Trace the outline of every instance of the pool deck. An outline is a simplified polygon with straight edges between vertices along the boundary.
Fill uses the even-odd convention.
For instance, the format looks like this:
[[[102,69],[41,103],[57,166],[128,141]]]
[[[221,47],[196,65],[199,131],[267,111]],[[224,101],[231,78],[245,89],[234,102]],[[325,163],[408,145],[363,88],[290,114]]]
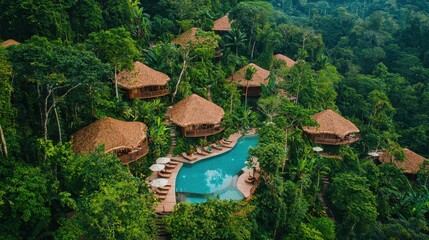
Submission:
[[[166,199],[159,202],[156,208],[156,213],[165,213],[172,212],[176,203],[176,198],[175,187],[177,174],[184,163],[192,164],[199,161],[215,156],[222,154],[231,150],[235,146],[237,142],[243,135],[239,133],[231,134],[228,139],[231,141],[230,147],[222,147],[222,150],[213,149],[212,148],[213,152],[206,156],[198,155],[194,155],[198,157],[195,161],[190,161],[180,156],[176,156],[166,155],[173,161],[179,162],[175,169],[174,168],[171,175],[168,179],[168,183],[171,185],[170,191],[168,191]],[[244,195],[246,199],[253,193],[254,189],[254,184],[250,184],[245,182],[245,178],[248,176],[248,172],[240,176],[237,182],[237,187],[240,192]],[[244,136],[252,135],[256,134],[256,130],[252,129],[247,132]],[[150,181],[158,177],[158,173],[154,172],[149,178]],[[243,177],[241,181],[240,180],[241,177]],[[243,176],[246,175],[246,177]]]
[[[245,180],[249,177],[249,173],[248,172],[244,172],[246,173],[241,174],[238,179],[237,182],[237,189],[243,194],[245,199],[247,200],[254,192],[256,188],[256,186],[260,176],[260,174],[256,172],[252,175],[255,177],[256,181],[253,183],[247,183]]]

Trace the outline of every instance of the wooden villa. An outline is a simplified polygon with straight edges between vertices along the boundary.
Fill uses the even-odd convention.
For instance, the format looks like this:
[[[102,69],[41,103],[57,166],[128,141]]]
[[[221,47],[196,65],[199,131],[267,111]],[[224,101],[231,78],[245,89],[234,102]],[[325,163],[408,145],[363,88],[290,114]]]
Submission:
[[[230,31],[232,30],[231,25],[232,21],[229,20],[229,18],[228,14],[227,14],[222,17],[216,20],[214,23],[212,30],[217,33],[220,34]]]
[[[225,129],[221,123],[224,116],[224,110],[220,107],[212,102],[193,93],[192,95],[178,102],[169,109],[166,114],[170,121],[182,129],[181,130],[184,137],[204,137],[216,134],[221,132]]]
[[[13,45],[17,45],[21,44],[17,41],[13,39],[10,39],[3,41],[1,44],[2,47],[7,47]]]
[[[92,152],[95,148],[101,144],[104,144],[106,153],[114,153],[120,159],[123,164],[127,164],[135,161],[146,155],[149,151],[147,138],[146,135],[147,127],[144,123],[138,122],[128,122],[114,119],[106,116],[105,118],[98,120],[74,133],[71,138],[73,145],[73,150],[78,153],[87,152]]]
[[[198,31],[202,31],[201,29],[194,27],[192,27],[192,28],[184,32],[171,41],[172,43],[184,47],[191,45],[197,42],[202,42],[206,39],[203,37],[198,37],[197,34]]]
[[[263,84],[268,85],[269,75],[270,77],[270,71],[264,69],[256,65],[257,64],[250,63],[237,71],[227,79],[234,82],[242,88],[242,91],[243,95],[246,95],[246,88],[248,88],[247,92],[247,96],[253,97],[257,97],[260,96],[262,91],[261,86]],[[256,73],[253,76],[251,80],[247,80],[245,77],[246,71],[246,69],[250,67],[254,67],[256,69]]]
[[[319,144],[330,145],[338,145],[351,144],[359,140],[359,129],[351,122],[333,111],[328,109],[313,115],[312,117],[320,126],[303,127],[304,132],[307,134],[308,138],[314,142]]]
[[[402,161],[396,159],[386,151],[385,151],[380,155],[379,160],[382,163],[392,163],[398,167],[398,168],[403,169],[403,172],[408,175],[415,175],[420,169],[420,165],[427,159],[420,155],[404,147],[405,157]]]
[[[153,69],[144,64],[140,62],[136,61],[132,70],[127,70],[123,71],[118,74],[118,86],[126,90],[129,98],[133,99],[136,98],[142,99],[153,98],[164,96],[169,94],[169,91],[166,85],[170,79],[170,77],[163,73]]]
[[[296,61],[292,60],[292,59],[284,55],[280,54],[277,54],[272,57],[275,59],[280,60],[285,62],[287,67],[292,68],[295,64],[296,66]]]

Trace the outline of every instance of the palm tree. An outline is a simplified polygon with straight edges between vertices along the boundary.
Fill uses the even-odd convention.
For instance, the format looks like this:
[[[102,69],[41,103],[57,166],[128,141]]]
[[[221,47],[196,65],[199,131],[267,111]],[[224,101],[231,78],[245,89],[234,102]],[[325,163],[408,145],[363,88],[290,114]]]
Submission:
[[[225,37],[228,43],[224,44],[227,46],[234,46],[235,48],[235,53],[237,57],[238,55],[238,51],[239,47],[244,46],[244,44],[247,40],[246,38],[246,34],[237,29],[233,28]]]
[[[246,108],[247,106],[247,101],[248,93],[249,81],[251,81],[253,77],[256,72],[257,71],[255,67],[251,66],[247,67],[249,68],[246,68],[245,76],[244,77],[247,83],[246,86],[245,103]]]

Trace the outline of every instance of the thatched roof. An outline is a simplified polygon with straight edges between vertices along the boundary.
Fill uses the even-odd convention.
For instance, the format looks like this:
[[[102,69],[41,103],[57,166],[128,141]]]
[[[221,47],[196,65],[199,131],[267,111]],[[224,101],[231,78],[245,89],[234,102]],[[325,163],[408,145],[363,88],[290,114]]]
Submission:
[[[136,61],[132,70],[127,70],[123,71],[118,74],[118,86],[119,86],[125,89],[130,89],[139,88],[147,86],[165,86],[170,79],[170,77],[163,73],[153,69],[142,63],[138,61]]]
[[[402,161],[396,160],[386,151],[385,150],[379,158],[379,160],[383,163],[392,163],[396,165],[399,168],[403,169],[403,172],[409,174],[414,174],[418,172],[420,168],[419,167],[426,159],[422,156],[404,147],[405,157]]]
[[[16,45],[21,44],[17,41],[12,39],[9,39],[1,43],[2,48],[3,47],[7,47],[12,45]]]
[[[182,100],[177,103],[169,110],[170,120],[177,125],[181,127],[186,127],[191,125],[214,124],[219,124],[224,116],[224,110],[220,107],[212,102],[195,94],[192,95]]]
[[[244,87],[248,86],[251,87],[258,87],[262,85],[260,84],[268,84],[269,77],[270,73],[270,71],[264,69],[256,65],[257,64],[250,63],[237,71],[231,76],[228,79]],[[251,66],[252,66],[256,69],[256,73],[255,73],[250,81],[245,80],[246,69]]]
[[[330,109],[328,109],[313,115],[312,117],[320,126],[303,127],[304,131],[310,134],[332,134],[337,136],[343,139],[347,135],[351,133],[358,133],[359,129],[351,122]]]
[[[295,61],[288,57],[284,55],[280,54],[276,54],[275,56],[274,54],[274,58],[280,60],[285,61],[288,68],[289,67],[293,67],[296,63]]]
[[[144,123],[138,122],[128,122],[114,119],[106,116],[105,118],[98,120],[87,126],[81,129],[72,135],[73,149],[74,151],[79,153],[84,151],[91,152],[100,144],[104,144],[106,152],[109,152],[118,149],[133,149],[142,143],[146,138],[146,133],[147,127]]]
[[[171,41],[174,44],[185,46],[189,44],[195,43],[198,39],[199,42],[202,42],[206,39],[203,37],[199,37],[197,40],[196,33],[201,29],[193,27],[192,28],[188,30],[181,34]]]
[[[229,20],[228,14],[226,14],[226,15],[218,19],[214,22],[214,25],[212,29],[214,31],[230,31],[231,29],[231,22]]]

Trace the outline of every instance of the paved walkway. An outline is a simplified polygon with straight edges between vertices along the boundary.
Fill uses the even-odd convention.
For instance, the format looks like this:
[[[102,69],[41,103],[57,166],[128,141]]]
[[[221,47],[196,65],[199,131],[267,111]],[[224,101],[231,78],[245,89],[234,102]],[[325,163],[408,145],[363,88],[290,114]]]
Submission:
[[[246,172],[242,174],[241,174],[238,179],[237,182],[237,188],[244,196],[246,200],[254,193],[255,189],[255,187],[259,179],[260,175],[258,172],[254,173],[253,176],[255,177],[256,181],[253,182],[255,183],[249,183],[245,181],[249,176],[249,174],[250,173]]]
[[[178,163],[178,164],[173,170],[171,175],[168,179],[168,184],[172,185],[171,186],[170,190],[168,191],[166,199],[159,202],[158,206],[156,208],[156,212],[159,213],[172,212],[176,203],[175,185],[176,181],[176,177],[180,169],[183,164],[182,163]],[[157,176],[157,173],[153,174],[152,173],[151,179],[153,175]],[[152,189],[155,191],[155,188]]]

